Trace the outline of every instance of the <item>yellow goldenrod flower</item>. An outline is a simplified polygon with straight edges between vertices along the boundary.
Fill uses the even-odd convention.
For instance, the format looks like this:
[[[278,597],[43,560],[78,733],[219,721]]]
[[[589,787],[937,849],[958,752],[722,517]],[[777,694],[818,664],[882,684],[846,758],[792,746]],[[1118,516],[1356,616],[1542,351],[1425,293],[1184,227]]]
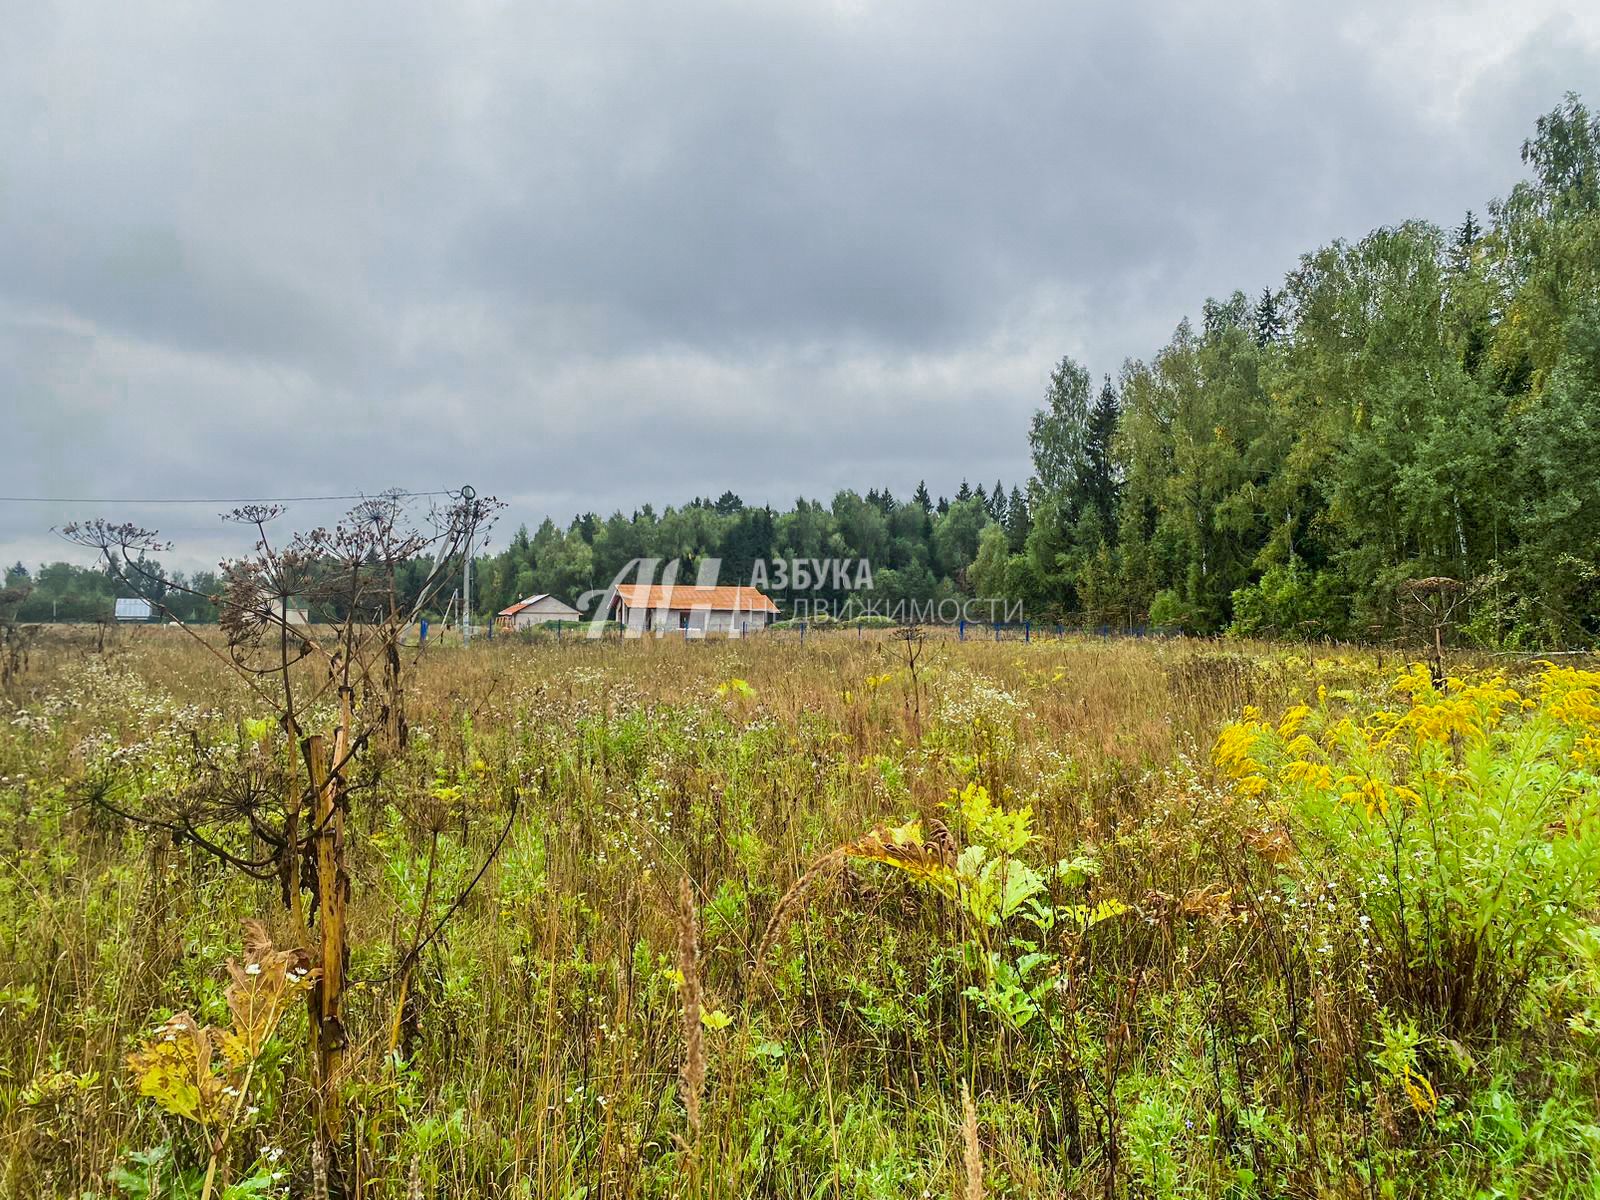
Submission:
[[[1430,1081],[1413,1067],[1407,1065],[1402,1076],[1402,1081],[1408,1097],[1415,1111],[1422,1115],[1434,1114],[1438,1106],[1438,1097],[1436,1091]]]
[[[1261,767],[1254,757],[1255,747],[1261,735],[1261,727],[1252,721],[1227,725],[1219,734],[1213,753],[1213,761],[1236,780],[1261,772]]]
[[[1584,735],[1577,740],[1571,753],[1574,764],[1581,768],[1600,769],[1600,736]]]
[[[1342,793],[1342,800],[1347,803],[1362,805],[1369,820],[1375,813],[1386,815],[1388,810],[1387,789],[1383,782],[1370,776],[1345,775],[1340,781],[1340,785],[1349,789]]]
[[[1278,726],[1279,736],[1287,739],[1293,737],[1297,732],[1310,711],[1308,705],[1300,704],[1289,709],[1284,715]]]
[[[1284,777],[1293,783],[1317,790],[1330,790],[1333,785],[1333,777],[1331,769],[1324,764],[1300,760],[1289,763],[1284,770]]]

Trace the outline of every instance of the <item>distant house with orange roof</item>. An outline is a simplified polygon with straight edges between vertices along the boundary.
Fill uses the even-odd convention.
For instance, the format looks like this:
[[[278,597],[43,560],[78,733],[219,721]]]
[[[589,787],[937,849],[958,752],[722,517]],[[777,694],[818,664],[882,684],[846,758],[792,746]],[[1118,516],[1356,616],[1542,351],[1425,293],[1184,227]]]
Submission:
[[[763,629],[779,614],[776,604],[755,588],[742,586],[645,585],[636,584],[616,586],[610,616],[630,629],[645,632],[677,632],[689,636],[720,634],[737,637]]]

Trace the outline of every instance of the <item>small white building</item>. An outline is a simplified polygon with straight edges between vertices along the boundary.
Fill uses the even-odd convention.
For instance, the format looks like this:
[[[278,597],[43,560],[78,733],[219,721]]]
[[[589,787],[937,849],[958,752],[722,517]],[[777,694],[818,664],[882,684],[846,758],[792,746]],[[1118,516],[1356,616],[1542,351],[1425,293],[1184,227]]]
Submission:
[[[632,632],[680,633],[686,636],[724,635],[737,637],[764,629],[779,614],[776,604],[754,587],[738,586],[697,587],[688,585],[639,585],[617,585],[610,616]]]
[[[536,594],[519,601],[500,611],[496,618],[496,629],[508,631],[537,627],[549,622],[576,622],[582,619],[578,610],[549,594]]]
[[[114,609],[115,619],[120,622],[147,622],[152,618],[153,606],[149,600],[142,598],[116,598]]]

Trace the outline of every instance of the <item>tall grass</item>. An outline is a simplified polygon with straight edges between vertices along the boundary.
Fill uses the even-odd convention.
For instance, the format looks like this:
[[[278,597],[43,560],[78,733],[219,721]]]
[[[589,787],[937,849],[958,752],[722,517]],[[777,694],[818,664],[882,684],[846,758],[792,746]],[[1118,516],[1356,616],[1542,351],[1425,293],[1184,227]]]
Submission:
[[[354,782],[347,1129],[335,1183],[313,1158],[315,1115],[302,1013],[286,1014],[250,1080],[254,1099],[218,1154],[217,1194],[308,1195],[330,1185],[364,1197],[1578,1195],[1595,1188],[1594,1032],[1600,1023],[1600,935],[1594,932],[1596,778],[1583,682],[1531,666],[1504,680],[1493,726],[1390,736],[1490,680],[1469,666],[1459,689],[1433,693],[1374,654],[1185,642],[931,642],[913,681],[900,641],[851,633],[792,640],[477,646],[428,650],[412,678],[412,744]],[[198,1195],[215,1143],[141,1091],[127,1063],[175,1011],[226,1024],[225,964],[253,917],[284,947],[293,925],[275,884],[246,882],[201,850],[115,819],[96,800],[196,787],[195,747],[230,756],[256,712],[199,650],[152,629],[107,646],[57,640],[12,687],[0,740],[0,1195]],[[973,897],[844,848],[915,821],[937,862],[987,845],[991,884],[1033,888],[1026,902],[980,910]],[[516,823],[489,871],[407,972],[407,953],[458,897],[502,828],[509,788],[521,796]],[[1401,788],[1370,812],[1347,774]]]

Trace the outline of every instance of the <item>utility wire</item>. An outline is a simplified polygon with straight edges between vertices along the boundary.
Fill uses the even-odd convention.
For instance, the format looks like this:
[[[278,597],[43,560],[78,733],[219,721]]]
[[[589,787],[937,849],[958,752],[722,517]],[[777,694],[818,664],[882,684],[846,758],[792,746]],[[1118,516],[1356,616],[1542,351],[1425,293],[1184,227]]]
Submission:
[[[383,491],[345,495],[220,498],[121,498],[73,497],[0,496],[0,503],[71,504],[102,505],[201,505],[338,501],[375,499],[390,495],[403,498],[453,495],[457,489],[441,489],[426,491]]]

